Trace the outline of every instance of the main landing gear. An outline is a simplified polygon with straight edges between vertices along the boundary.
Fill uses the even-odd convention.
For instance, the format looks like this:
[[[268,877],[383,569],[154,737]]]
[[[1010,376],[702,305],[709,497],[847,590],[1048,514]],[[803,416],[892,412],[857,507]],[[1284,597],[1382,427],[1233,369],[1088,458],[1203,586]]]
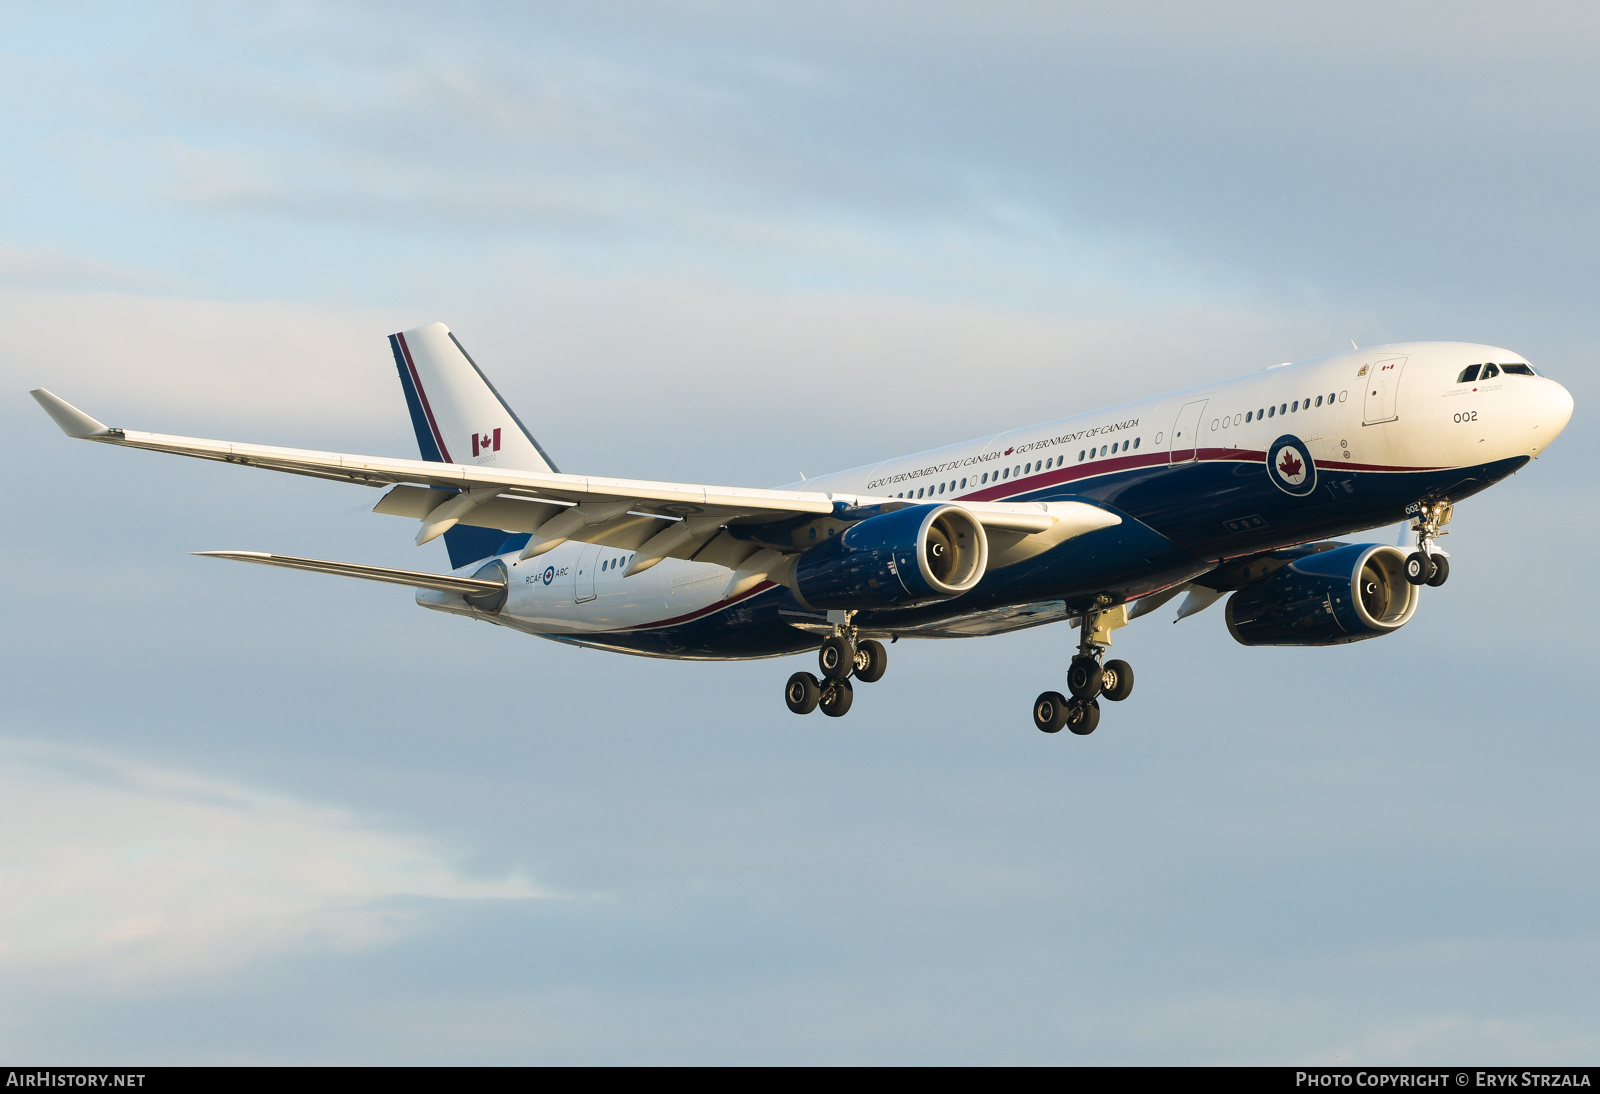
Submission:
[[[1408,556],[1405,563],[1405,575],[1408,582],[1415,585],[1443,586],[1449,575],[1449,559],[1435,544],[1436,538],[1449,533],[1442,528],[1452,520],[1454,506],[1448,501],[1421,503],[1413,517],[1411,529],[1417,535],[1417,550]]]
[[[883,677],[887,666],[887,652],[882,643],[872,639],[858,641],[857,631],[850,621],[854,612],[840,613],[844,618],[835,624],[834,633],[824,640],[819,652],[820,679],[807,672],[797,672],[790,677],[785,687],[785,702],[792,712],[803,715],[819,708],[828,717],[841,717],[849,711],[853,700],[851,677],[865,683],[875,682]]]
[[[1119,702],[1131,696],[1134,683],[1132,667],[1122,660],[1101,661],[1104,652],[1111,645],[1110,632],[1127,624],[1127,606],[1109,607],[1109,597],[1100,596],[1092,608],[1084,612],[1080,620],[1080,640],[1077,654],[1068,665],[1067,682],[1070,698],[1054,691],[1043,692],[1035,701],[1033,712],[1035,726],[1045,733],[1056,733],[1065,728],[1078,735],[1089,735],[1097,728],[1100,717],[1100,699]]]

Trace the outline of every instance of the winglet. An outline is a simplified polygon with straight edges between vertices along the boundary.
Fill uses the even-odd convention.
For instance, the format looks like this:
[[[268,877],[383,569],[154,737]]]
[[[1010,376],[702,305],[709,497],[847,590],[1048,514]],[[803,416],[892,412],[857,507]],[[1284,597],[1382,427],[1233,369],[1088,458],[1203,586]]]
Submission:
[[[80,439],[106,435],[112,432],[108,427],[45,389],[41,388],[29,392],[68,436]]]

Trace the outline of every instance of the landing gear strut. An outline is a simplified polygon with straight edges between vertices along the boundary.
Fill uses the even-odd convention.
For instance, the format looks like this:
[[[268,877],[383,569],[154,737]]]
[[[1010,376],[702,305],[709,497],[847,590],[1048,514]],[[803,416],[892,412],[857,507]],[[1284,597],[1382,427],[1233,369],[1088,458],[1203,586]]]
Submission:
[[[1036,727],[1043,732],[1055,733],[1066,727],[1079,736],[1091,734],[1097,726],[1100,716],[1099,699],[1121,702],[1132,694],[1134,678],[1131,666],[1121,660],[1102,661],[1103,654],[1111,644],[1110,632],[1128,623],[1126,605],[1110,608],[1110,597],[1102,595],[1081,615],[1079,648],[1068,666],[1067,685],[1071,699],[1053,691],[1042,693],[1036,700],[1033,713]]]
[[[1420,503],[1413,517],[1411,529],[1417,536],[1417,549],[1406,558],[1405,575],[1408,582],[1414,585],[1442,586],[1449,576],[1449,564],[1447,555],[1435,545],[1436,538],[1449,533],[1444,528],[1453,518],[1453,505],[1448,501]]]
[[[829,613],[835,631],[822,642],[818,657],[821,680],[804,671],[791,675],[785,687],[785,704],[796,714],[807,714],[819,708],[827,716],[840,717],[847,713],[853,701],[852,677],[861,682],[870,683],[882,679],[887,667],[887,651],[881,642],[872,639],[858,640],[858,633],[852,622],[854,611]]]

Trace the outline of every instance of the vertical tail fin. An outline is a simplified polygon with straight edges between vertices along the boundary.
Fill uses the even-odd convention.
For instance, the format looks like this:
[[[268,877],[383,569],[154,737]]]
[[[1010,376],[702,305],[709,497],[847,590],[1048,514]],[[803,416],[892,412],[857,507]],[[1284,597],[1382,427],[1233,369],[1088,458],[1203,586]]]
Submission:
[[[436,323],[389,337],[422,458],[426,461],[498,466],[527,471],[557,471],[556,466],[447,327]],[[452,567],[458,569],[496,553],[509,533],[498,530],[458,525],[443,533]]]
[[[517,470],[556,471],[553,462],[446,326],[438,323],[389,336],[423,459],[431,461],[500,466]]]

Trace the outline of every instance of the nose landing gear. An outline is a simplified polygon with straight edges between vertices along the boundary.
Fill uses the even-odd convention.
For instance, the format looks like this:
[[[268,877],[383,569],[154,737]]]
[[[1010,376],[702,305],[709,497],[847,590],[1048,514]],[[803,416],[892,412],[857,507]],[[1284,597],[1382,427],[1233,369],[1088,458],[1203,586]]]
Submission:
[[[819,707],[828,717],[841,717],[848,712],[853,701],[851,677],[868,684],[882,679],[887,667],[887,651],[882,643],[873,639],[859,641],[856,629],[851,622],[854,612],[843,612],[834,626],[834,633],[823,640],[818,657],[821,680],[804,671],[792,675],[784,688],[786,705],[796,714],[808,714]]]
[[[1419,503],[1413,515],[1411,530],[1417,535],[1417,550],[1407,557],[1404,570],[1407,581],[1414,585],[1442,586],[1448,578],[1449,572],[1448,556],[1435,545],[1436,538],[1449,533],[1442,527],[1451,521],[1453,514],[1453,504],[1447,501]]]
[[[1099,698],[1119,702],[1131,696],[1134,680],[1133,671],[1126,661],[1113,660],[1102,663],[1103,654],[1111,644],[1110,632],[1128,624],[1127,605],[1109,607],[1109,597],[1102,595],[1080,618],[1080,639],[1077,653],[1068,666],[1067,683],[1070,699],[1054,691],[1043,692],[1035,701],[1033,714],[1036,727],[1044,733],[1057,733],[1064,727],[1079,735],[1089,735],[1098,726],[1100,715]]]

